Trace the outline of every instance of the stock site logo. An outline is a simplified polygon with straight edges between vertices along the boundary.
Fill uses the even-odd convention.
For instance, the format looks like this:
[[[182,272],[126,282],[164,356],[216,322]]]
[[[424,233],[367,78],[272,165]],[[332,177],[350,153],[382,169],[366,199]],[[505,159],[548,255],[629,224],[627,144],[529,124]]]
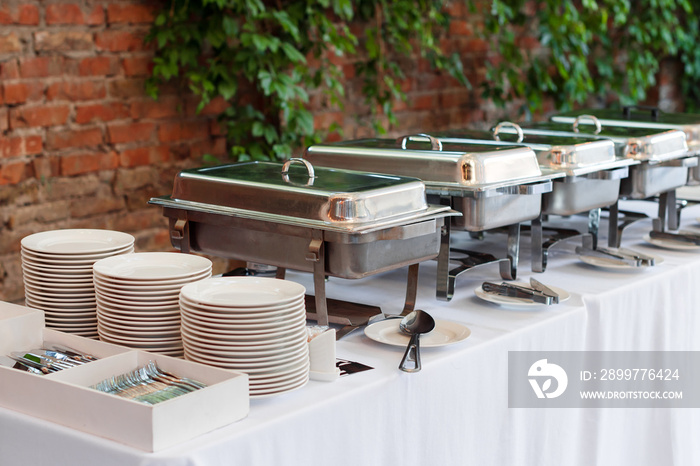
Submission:
[[[537,397],[541,399],[546,398],[556,398],[563,394],[568,384],[568,378],[566,373],[562,367],[556,364],[548,363],[546,359],[541,359],[532,364],[528,372],[529,381]],[[553,390],[552,388],[552,380],[557,381]]]

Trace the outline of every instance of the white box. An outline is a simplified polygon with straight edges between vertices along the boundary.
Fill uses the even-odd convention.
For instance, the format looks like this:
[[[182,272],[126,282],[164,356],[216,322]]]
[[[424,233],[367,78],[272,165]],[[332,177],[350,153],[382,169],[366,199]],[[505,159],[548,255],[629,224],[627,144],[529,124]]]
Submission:
[[[249,411],[249,391],[247,374],[217,368],[175,358],[131,349],[44,328],[42,311],[0,302],[0,354],[8,354],[13,351],[23,351],[43,346],[47,342],[64,345],[100,358],[87,364],[44,375],[37,375],[0,365],[0,405],[4,407],[151,452],[172,446],[246,417]],[[205,383],[208,387],[153,405],[149,405],[91,389],[89,386],[114,375],[125,373],[144,365],[154,360],[163,370]]]

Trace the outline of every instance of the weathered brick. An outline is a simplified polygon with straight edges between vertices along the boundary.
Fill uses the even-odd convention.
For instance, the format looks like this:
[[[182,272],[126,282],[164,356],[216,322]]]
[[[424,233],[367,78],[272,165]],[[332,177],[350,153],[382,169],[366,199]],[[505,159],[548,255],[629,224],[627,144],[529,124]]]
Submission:
[[[12,24],[15,22],[13,13],[10,9],[9,6],[0,6],[0,25],[7,25]]]
[[[0,158],[4,158],[17,157],[26,155],[37,154],[42,151],[42,140],[41,136],[35,135],[33,136],[21,136],[0,138]]]
[[[152,67],[152,58],[149,54],[148,56],[135,57],[133,56],[122,59],[122,66],[125,75],[129,77],[146,76],[150,74]]]
[[[115,144],[139,141],[147,141],[154,135],[155,124],[146,122],[137,122],[139,123],[117,124],[110,124],[107,129],[110,143]]]
[[[187,112],[189,116],[204,115],[218,115],[224,112],[224,111],[231,105],[220,96],[213,99],[206,105],[202,109],[198,114],[197,110],[201,99],[197,96],[193,96],[187,100]]]
[[[0,185],[11,185],[19,183],[26,178],[26,164],[22,161],[13,161],[0,165]]]
[[[76,105],[75,119],[76,123],[83,124],[98,121],[108,121],[125,118],[129,116],[129,107],[125,104],[118,102],[114,102],[110,103],[105,103],[81,105]]]
[[[167,142],[200,138],[204,138],[209,136],[209,132],[208,123],[205,121],[198,120],[187,122],[182,121],[162,123],[159,128],[158,132],[159,140],[163,142]]]
[[[56,106],[39,106],[29,107],[23,106],[10,109],[9,122],[11,129],[26,127],[40,127],[60,125],[66,123],[69,115],[70,109],[67,105],[60,105]]]
[[[71,202],[70,210],[71,218],[80,218],[124,210],[125,206],[125,202],[123,198],[102,197],[97,197],[87,204],[83,199]]]
[[[155,168],[148,165],[131,168],[119,168],[116,173],[114,184],[114,192],[118,195],[123,195],[135,190],[150,186],[156,185],[158,181],[158,174]]]
[[[41,156],[33,158],[31,162],[35,177],[40,180],[46,180],[59,175],[60,166],[58,157]]]
[[[18,8],[18,14],[17,23],[21,25],[39,25],[39,11],[36,5],[20,5]]]
[[[122,98],[126,99],[141,96],[145,94],[145,80],[132,78],[130,79],[116,79],[110,82],[109,83],[109,95],[113,98]]]
[[[23,103],[29,100],[38,100],[43,96],[44,84],[38,81],[32,82],[22,82],[6,83],[2,85],[3,91],[4,103],[10,105]]]
[[[4,80],[17,79],[19,78],[19,67],[16,59],[11,59],[0,63],[0,79]]]
[[[19,36],[14,32],[10,32],[9,34],[0,35],[0,54],[6,54],[20,52],[22,49],[22,47]]]
[[[118,30],[106,30],[95,34],[95,45],[98,49],[113,52],[136,51],[145,50],[146,47],[143,41],[146,32],[138,31],[134,32]]]
[[[149,146],[147,147],[143,147],[125,150],[120,153],[120,166],[125,167],[134,167],[144,165],[151,165],[169,161],[170,153],[168,146]]]
[[[103,183],[99,178],[98,174],[94,173],[88,173],[78,177],[68,177],[58,176],[51,180],[51,193],[52,199],[68,199],[78,197],[87,198],[94,197],[99,191]],[[59,176],[61,161],[65,156],[56,157],[59,168]]]
[[[102,5],[96,5],[88,14],[85,18],[86,24],[91,25],[100,25],[105,23],[105,14],[104,9]]]
[[[15,209],[9,221],[12,225],[13,229],[17,228],[21,226],[36,222],[43,223],[47,223],[69,218],[69,213],[70,201],[66,200],[44,202],[38,205],[21,206]]]
[[[101,128],[88,128],[90,129],[70,130],[52,130],[47,133],[47,149],[52,150],[57,150],[69,148],[85,147],[96,146],[104,142]]]
[[[181,99],[173,97],[162,97],[155,101],[150,99],[133,102],[130,107],[131,117],[137,119],[143,118],[158,119],[170,118],[179,116],[182,111]]]
[[[42,51],[84,51],[93,49],[93,38],[92,33],[85,31],[60,31],[56,32],[44,31],[39,31],[34,33],[35,45],[37,50]]]
[[[108,170],[116,168],[118,164],[118,156],[113,152],[108,153],[96,152],[91,153],[81,153],[65,155],[60,157],[60,174],[66,176],[76,175],[104,170]]]
[[[84,24],[84,20],[83,13],[79,5],[74,3],[62,3],[58,4],[50,4],[46,6],[45,15],[46,25],[73,24],[80,25]]]
[[[106,95],[106,89],[104,83],[100,81],[84,81],[80,82],[62,82],[51,84],[47,89],[46,94],[47,100],[67,100],[71,101],[92,100],[103,99]]]
[[[78,71],[80,76],[110,76],[118,74],[118,62],[116,57],[106,56],[97,56],[95,57],[88,57],[81,60],[78,65]]]
[[[9,109],[5,107],[0,107],[0,132],[3,132],[9,129],[10,126],[9,121]]]
[[[63,67],[64,61],[62,57],[53,55],[51,56],[24,58],[20,59],[19,66],[19,73],[22,78],[33,78],[55,76],[61,75],[63,72]]]
[[[107,8],[107,17],[108,23],[151,23],[154,18],[155,7],[152,5],[139,4],[121,3],[110,3]]]

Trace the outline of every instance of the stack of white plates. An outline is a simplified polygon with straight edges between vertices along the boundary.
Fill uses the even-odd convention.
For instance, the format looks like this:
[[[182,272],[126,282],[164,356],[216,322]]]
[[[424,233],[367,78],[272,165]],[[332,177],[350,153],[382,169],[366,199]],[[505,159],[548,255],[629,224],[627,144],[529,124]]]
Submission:
[[[112,343],[178,357],[183,355],[183,347],[180,332],[180,311],[178,301],[180,290],[184,285],[210,277],[212,272],[212,262],[206,258],[189,254],[160,252],[144,252],[101,260],[95,263],[93,269],[97,306],[98,331],[100,340]]]
[[[249,374],[250,397],[263,397],[290,391],[304,386],[309,380],[309,361],[304,298],[305,288],[297,283],[272,278],[250,277],[220,277],[201,281],[183,287],[180,296],[182,319],[181,329],[186,359],[222,368],[237,370]]]
[[[96,300],[92,277],[92,267],[96,261],[112,256],[134,253],[134,237],[128,234],[114,231],[94,229],[66,229],[41,232],[24,237],[21,241],[21,255],[26,306],[44,311],[46,327],[91,338],[97,338]]]

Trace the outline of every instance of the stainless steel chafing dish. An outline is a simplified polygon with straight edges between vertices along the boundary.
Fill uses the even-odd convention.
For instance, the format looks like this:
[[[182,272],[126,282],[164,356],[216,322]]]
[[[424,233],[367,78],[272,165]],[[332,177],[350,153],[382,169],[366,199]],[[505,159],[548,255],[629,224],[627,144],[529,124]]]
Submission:
[[[573,124],[577,118],[587,115],[594,115],[604,127],[619,126],[630,128],[645,128],[662,130],[679,129],[685,133],[689,154],[700,154],[700,114],[682,113],[672,113],[664,112],[655,107],[643,106],[626,106],[620,109],[587,109],[568,112],[552,116],[552,122]],[[694,185],[700,184],[700,166],[690,168],[688,183]]]
[[[675,190],[685,185],[688,177],[688,169],[697,165],[698,159],[688,148],[683,131],[634,127],[614,126],[603,126],[596,116],[584,115],[576,118],[573,124],[550,122],[535,123],[523,126],[522,130],[528,134],[556,134],[588,138],[593,140],[608,139],[614,142],[617,156],[637,160],[639,164],[630,166],[630,175],[621,182],[620,197],[626,199],[645,199],[659,195],[659,216],[654,221],[654,231],[663,232],[667,216],[671,229],[677,229],[678,219]],[[622,230],[633,221],[639,220],[640,216],[630,215],[620,225],[617,204],[610,206],[610,225],[608,241],[610,246],[620,247]]]
[[[502,278],[514,279],[516,275],[519,244],[519,223],[539,217],[542,194],[551,191],[551,180],[564,175],[546,170],[542,170],[533,151],[524,147],[477,144],[461,147],[457,150],[443,150],[439,141],[423,135],[416,138],[407,136],[397,141],[390,139],[368,139],[317,145],[308,147],[303,157],[319,165],[412,176],[422,179],[430,196],[462,213],[462,217],[452,217],[451,227],[476,233],[508,225],[509,230],[507,257],[499,261]],[[450,229],[446,226],[443,233],[443,248],[438,259],[437,298],[448,300],[452,298],[456,276],[475,266],[497,261],[495,257],[466,250],[454,251],[469,256],[469,260],[463,260],[460,267],[449,270],[450,254]]]
[[[152,198],[149,203],[162,206],[164,215],[169,218],[171,241],[174,247],[184,252],[198,252],[229,258],[261,263],[314,273],[316,318],[321,325],[328,325],[324,280],[327,275],[343,278],[358,278],[410,265],[406,306],[412,306],[415,299],[417,276],[417,263],[437,257],[440,247],[440,232],[446,216],[459,215],[447,206],[427,205],[424,185],[420,180],[413,178],[316,167],[301,159],[292,159],[284,164],[265,162],[238,163],[213,167],[184,170],[176,176],[172,196]]]
[[[589,235],[583,235],[584,243],[595,249],[600,218],[600,209],[616,203],[618,199],[621,180],[628,176],[628,166],[640,163],[628,158],[616,156],[613,142],[609,140],[593,140],[586,138],[554,134],[531,134],[516,124],[509,122],[501,122],[492,132],[473,130],[453,130],[431,134],[436,138],[449,150],[455,150],[466,143],[525,145],[536,152],[538,161],[541,167],[553,170],[565,176],[554,180],[551,192],[542,196],[542,215],[556,215],[567,216],[587,212],[589,216]],[[543,241],[542,216],[532,220],[532,270],[539,272],[545,271],[548,248],[560,241],[579,234],[570,230],[560,230],[545,242]]]

